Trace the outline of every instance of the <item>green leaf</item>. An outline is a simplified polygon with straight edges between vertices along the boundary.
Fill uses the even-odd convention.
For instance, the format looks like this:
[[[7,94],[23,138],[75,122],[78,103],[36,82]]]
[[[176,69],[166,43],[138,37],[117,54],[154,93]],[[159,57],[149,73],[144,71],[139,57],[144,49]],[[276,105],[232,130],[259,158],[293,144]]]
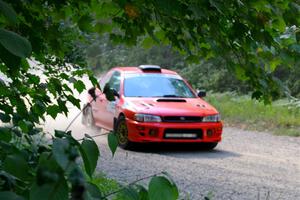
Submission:
[[[10,128],[6,127],[0,127],[0,141],[9,142],[10,142],[12,138],[12,134],[10,130]]]
[[[120,8],[115,2],[111,1],[101,1],[100,6],[98,1],[97,4],[93,6],[95,9],[96,17],[99,18],[106,18],[110,17],[114,14],[118,12],[120,9]]]
[[[151,37],[147,37],[143,40],[142,45],[143,47],[147,49],[153,46],[154,46],[155,42]]]
[[[118,146],[118,141],[116,135],[112,132],[111,131],[108,135],[108,144],[113,156],[114,156],[115,153]]]
[[[13,113],[13,109],[12,106],[8,105],[3,103],[3,104],[0,105],[0,110],[4,111],[6,114],[12,114]]]
[[[78,108],[80,109],[80,100],[75,98],[73,95],[67,95],[66,97],[68,101],[69,101]]]
[[[255,1],[251,2],[252,7],[256,9],[259,12],[265,12],[270,13],[271,11],[271,9],[268,1],[266,0],[258,0],[260,1]]]
[[[21,67],[24,71],[28,71],[28,70],[30,67],[30,65],[26,59],[27,58],[23,58],[22,60],[21,58]]]
[[[115,101],[115,97],[112,90],[109,86],[109,84],[106,84],[103,90],[103,92],[105,95],[107,100],[110,101]]]
[[[152,200],[162,200],[160,199],[169,200],[176,200],[178,197],[178,190],[176,186],[177,185],[172,184],[166,177],[160,176],[156,176],[152,178],[149,184],[149,199]]]
[[[69,190],[66,179],[65,178],[63,174],[61,174],[61,176],[59,179],[59,181],[51,183],[40,185],[34,184],[31,189],[30,194],[30,200],[42,200],[40,199],[47,200],[64,200],[69,199]]]
[[[122,199],[127,200],[140,200],[138,191],[134,188],[136,187],[130,186],[128,187],[127,187],[122,191],[121,196],[122,194]]]
[[[59,106],[55,105],[50,105],[52,106],[48,106],[47,109],[47,114],[49,114],[54,120],[59,112],[60,114],[60,110]]]
[[[80,30],[87,32],[91,32],[93,30],[92,23],[90,23],[94,20],[93,19],[90,15],[85,15],[81,16],[77,23]]]
[[[100,154],[98,147],[94,140],[85,138],[84,139],[80,146],[80,153],[81,153],[85,168],[86,171],[89,176],[91,177],[94,172],[96,168],[98,159]]]
[[[80,93],[82,93],[84,89],[86,89],[85,85],[84,84],[81,80],[77,80],[77,81],[73,83],[75,84],[73,84],[75,89]]]
[[[42,169],[41,172],[45,171],[45,172],[49,171],[53,173],[57,174],[58,171],[60,171],[60,167],[55,159],[55,158],[51,151],[50,150],[51,146],[43,146],[43,147],[45,151],[44,152],[40,154],[38,168]],[[58,180],[58,176],[56,174],[55,177],[52,173],[51,175],[47,174],[46,175],[46,176],[50,178],[52,181],[56,181]],[[45,175],[46,174],[42,174],[42,181],[38,180],[36,180],[41,182],[42,183],[47,182],[47,180],[45,180]],[[37,174],[37,179],[39,178],[39,174]],[[53,149],[53,148],[51,149],[52,151]],[[39,169],[38,170],[39,172]]]
[[[143,186],[139,185],[137,185],[139,197],[139,200],[149,200],[149,196],[148,192]]]
[[[91,200],[96,199],[94,200],[101,198],[102,196],[101,192],[97,186],[98,185],[96,185],[92,183],[87,183],[86,186],[86,191],[85,195],[87,198],[87,199]]]
[[[61,167],[62,169],[66,170],[68,166],[70,161],[69,160],[69,143],[67,139],[55,138],[53,141],[52,152],[56,161]]]
[[[62,79],[67,80],[69,79],[69,75],[68,75],[65,73],[60,73],[60,75],[59,75]]]
[[[8,155],[6,158],[3,163],[3,169],[7,172],[20,179],[21,180],[25,181],[30,179],[29,173],[30,169],[27,162],[21,153],[14,153],[16,154]]]
[[[29,80],[28,82],[33,84],[37,84],[36,85],[40,83],[40,78],[37,76],[33,74],[28,74]]]
[[[31,135],[35,135],[43,132],[43,129],[41,128],[31,128],[33,129],[29,130],[28,134]]]
[[[45,113],[46,107],[43,102],[42,102],[39,100],[37,100],[35,104],[31,107],[32,111],[39,115],[43,115]]]
[[[98,86],[96,87],[100,88],[98,81],[94,76],[89,76],[89,80],[90,80],[93,86]]]
[[[23,58],[29,57],[31,53],[32,49],[31,45],[29,41],[23,37],[13,32],[0,28],[0,44],[4,47],[11,53],[16,56]]]
[[[4,192],[0,192],[0,199],[5,200],[23,200],[24,198],[19,196],[15,193],[10,191],[2,191]],[[1,0],[0,2],[1,4]]]
[[[281,17],[279,17],[275,19],[272,23],[272,27],[279,30],[281,32],[285,31],[286,25],[286,24],[283,18]]]
[[[246,80],[247,78],[246,74],[245,69],[240,66],[236,65],[235,64],[235,69],[234,67],[236,77],[241,80]]]
[[[5,123],[6,123],[10,122],[11,118],[8,114],[2,113],[0,113],[0,120]]]
[[[33,124],[31,122],[23,120],[22,120],[18,122],[18,126],[20,127],[23,132],[27,133],[31,130],[33,129]]]
[[[274,58],[274,59],[270,61],[270,71],[272,72],[276,70],[274,69],[276,69],[278,65],[280,65],[282,61],[280,61],[282,60],[278,58]]]
[[[17,15],[13,8],[8,4],[5,2],[1,0],[0,1],[0,13],[2,13],[11,24],[16,24],[17,22]]]
[[[68,109],[66,105],[66,101],[62,101],[60,98],[57,100],[59,107],[59,108],[61,112],[62,110],[67,117],[68,111]]]
[[[27,133],[28,131],[27,125],[26,124],[24,120],[22,120],[18,122],[18,126],[20,127],[23,132]]]
[[[16,100],[16,105],[17,109],[16,109],[18,114],[22,117],[26,118],[28,115],[28,113],[26,105],[24,101],[24,99],[18,97]]]
[[[7,50],[4,46],[0,44],[0,58],[7,66],[11,70],[12,74],[16,75],[20,70],[21,58],[17,56],[16,56]]]
[[[62,138],[66,135],[66,132],[58,130],[55,130],[55,137]]]

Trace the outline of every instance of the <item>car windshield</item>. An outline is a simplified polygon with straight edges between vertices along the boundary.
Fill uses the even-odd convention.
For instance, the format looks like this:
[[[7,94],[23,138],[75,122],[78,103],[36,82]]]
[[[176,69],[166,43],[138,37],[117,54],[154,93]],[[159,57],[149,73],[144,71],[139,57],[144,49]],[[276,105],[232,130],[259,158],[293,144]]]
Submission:
[[[150,74],[129,74],[125,76],[124,85],[124,96],[129,97],[166,97],[187,98],[195,98],[194,94],[191,90],[181,78],[181,77],[177,75],[159,74],[154,74],[148,73]]]

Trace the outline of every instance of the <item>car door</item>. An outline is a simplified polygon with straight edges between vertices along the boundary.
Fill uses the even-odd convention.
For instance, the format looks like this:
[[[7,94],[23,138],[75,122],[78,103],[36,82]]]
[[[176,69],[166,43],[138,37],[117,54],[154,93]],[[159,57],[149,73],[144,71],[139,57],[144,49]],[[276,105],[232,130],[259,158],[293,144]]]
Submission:
[[[98,95],[97,101],[96,101],[98,112],[96,119],[96,124],[105,128],[108,129],[112,130],[113,128],[113,121],[116,109],[116,105],[118,101],[117,97],[115,101],[108,101],[104,93],[103,93],[99,90],[95,93],[100,92],[96,95]],[[114,71],[108,81],[104,80],[100,85],[102,92],[106,84],[108,84],[108,87],[114,89],[118,92],[120,91],[120,84],[121,76],[120,72],[116,71]]]
[[[106,85],[110,79],[111,75],[112,77],[112,73],[110,70],[107,74],[102,77],[101,78],[99,82],[100,88],[96,88],[95,92],[97,97],[96,99],[97,100],[92,102],[92,109],[94,121],[96,126],[107,128],[109,128],[105,126],[105,123],[102,116],[105,115],[106,109],[105,110],[106,104],[105,106],[106,100],[105,94],[101,92],[104,90],[105,83]]]

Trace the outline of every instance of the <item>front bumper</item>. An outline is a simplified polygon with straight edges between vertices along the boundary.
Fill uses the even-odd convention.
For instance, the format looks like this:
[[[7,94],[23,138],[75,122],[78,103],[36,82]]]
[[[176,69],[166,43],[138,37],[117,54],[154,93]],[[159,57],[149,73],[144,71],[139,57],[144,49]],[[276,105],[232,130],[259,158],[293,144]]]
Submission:
[[[127,118],[126,121],[128,129],[128,137],[130,141],[135,142],[171,142],[169,143],[176,142],[184,143],[201,142],[221,142],[222,129],[223,125],[222,122],[208,122],[186,123],[169,123],[165,122],[155,123],[151,122],[151,123],[143,123],[132,120]],[[176,134],[184,132],[190,132],[197,131],[197,137],[193,138],[183,137],[176,138],[172,138],[166,137],[170,130]]]

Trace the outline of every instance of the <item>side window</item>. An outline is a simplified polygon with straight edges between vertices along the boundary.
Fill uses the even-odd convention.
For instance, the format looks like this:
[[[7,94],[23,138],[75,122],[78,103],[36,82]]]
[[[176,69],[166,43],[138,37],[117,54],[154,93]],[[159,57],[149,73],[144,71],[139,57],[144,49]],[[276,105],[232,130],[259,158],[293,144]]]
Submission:
[[[120,90],[120,84],[121,76],[120,72],[116,71],[115,71],[111,77],[108,83],[110,88],[112,88],[116,90],[118,93]]]

